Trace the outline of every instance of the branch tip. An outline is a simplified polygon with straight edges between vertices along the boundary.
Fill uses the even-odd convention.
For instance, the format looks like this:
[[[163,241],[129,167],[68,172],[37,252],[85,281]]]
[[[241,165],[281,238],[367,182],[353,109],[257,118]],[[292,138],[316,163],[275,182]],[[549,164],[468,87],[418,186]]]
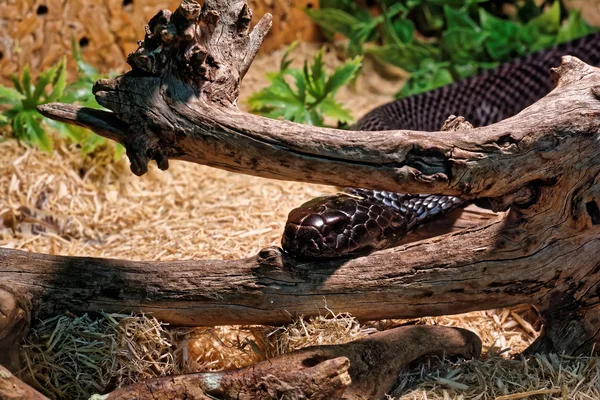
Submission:
[[[557,87],[563,86],[573,82],[581,78],[587,71],[590,71],[594,68],[574,56],[567,55],[561,57],[561,62],[560,66],[551,69],[551,75]]]

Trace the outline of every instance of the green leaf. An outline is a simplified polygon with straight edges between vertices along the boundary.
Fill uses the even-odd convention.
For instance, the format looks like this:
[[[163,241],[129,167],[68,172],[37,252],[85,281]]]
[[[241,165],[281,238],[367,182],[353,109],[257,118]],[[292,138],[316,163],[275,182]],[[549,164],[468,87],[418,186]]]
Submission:
[[[41,150],[46,152],[51,153],[53,148],[52,143],[50,139],[35,117],[34,118],[33,113],[29,112],[24,112],[25,128],[29,132],[29,136],[32,143],[37,145]]]
[[[321,48],[317,53],[313,59],[313,63],[311,67],[311,77],[310,81],[313,83],[314,93],[310,93],[316,97],[324,96],[325,76],[325,68],[323,60],[324,54],[324,48]]]
[[[528,22],[521,31],[520,37],[528,46],[530,52],[536,51],[554,45],[556,41],[555,35],[557,34],[560,27],[560,0],[555,0],[551,8],[542,14]]]
[[[297,90],[296,96],[301,104],[306,104],[307,89],[307,85],[303,71],[294,69],[292,70],[288,70],[288,73],[294,77]]]
[[[426,3],[426,0],[407,0],[406,2],[406,6],[410,9],[417,8],[415,7],[421,6]]]
[[[451,84],[454,80],[449,70],[444,68],[440,68],[432,77],[429,85],[428,90],[431,90]]]
[[[270,118],[282,118],[288,120],[311,125],[323,125],[323,112],[329,112],[344,120],[348,120],[349,114],[336,105],[333,99],[333,93],[355,76],[360,67],[362,58],[358,57],[345,63],[334,71],[332,75],[328,77],[323,60],[324,54],[324,47],[314,55],[312,63],[305,61],[302,69],[280,68],[279,72],[268,74],[271,85],[251,95],[247,102],[250,107],[250,111]],[[293,78],[295,83],[295,89],[288,83],[290,79],[285,78]],[[290,53],[289,51],[284,55],[282,63],[286,62]]]
[[[308,124],[306,125],[318,126],[322,126],[323,124],[323,119],[321,115],[317,110],[318,109],[313,109],[307,111],[304,116],[304,120],[302,122]]]
[[[17,76],[13,74],[11,74],[11,78],[15,87],[16,90],[23,95],[25,95],[23,88]]]
[[[527,25],[534,27],[540,31],[538,32],[549,33],[553,33],[557,32],[560,26],[561,19],[560,6],[560,0],[555,0],[553,4],[548,11],[544,12],[544,13],[528,22]]]
[[[484,51],[484,43],[489,34],[486,32],[482,32],[473,30],[457,28],[458,29],[451,29],[444,32],[442,37],[443,41],[442,45],[453,61],[460,62],[465,62],[472,60],[480,59],[481,55]]]
[[[580,37],[584,36],[594,31],[594,29],[587,24],[583,19],[579,10],[574,10],[569,13],[568,20],[564,22],[560,28],[557,38],[557,43],[561,43],[576,39]]]
[[[66,66],[66,58],[63,58],[61,62],[58,64],[56,74],[54,79],[52,83],[52,90],[49,96],[45,97],[47,102],[54,102],[59,100],[63,97],[66,86],[67,75]]]
[[[518,38],[520,27],[514,22],[497,18],[489,13],[484,8],[479,9],[480,22],[482,29],[488,34],[484,43],[485,47],[492,59],[497,60],[505,60],[520,55],[524,50]]]
[[[23,100],[24,96],[17,90],[0,85],[0,104],[7,104],[12,105]]]
[[[362,64],[363,57],[357,57],[353,59],[345,62],[342,66],[337,68],[332,75],[328,78],[323,92],[327,95],[331,95],[336,93],[338,89],[345,85],[355,77],[360,69]]]
[[[23,70],[21,79],[22,85],[26,99],[31,99],[32,94],[31,91],[31,76],[29,66],[28,64]]]
[[[400,92],[395,96],[398,98],[402,98],[421,93],[435,89],[452,83],[454,79],[449,69],[448,70],[449,62],[437,63],[426,59],[423,63],[419,71],[411,76],[409,80],[403,87]]]
[[[13,133],[18,140],[22,140],[26,142],[26,143],[30,143],[30,138],[28,133],[24,126],[24,113],[17,113],[12,120],[12,127]]]
[[[311,76],[308,66],[308,62],[306,59],[304,62],[302,71],[303,75],[303,82],[305,82],[307,91],[310,94],[315,97],[319,96],[315,94],[316,90],[314,87]]]
[[[284,106],[294,104],[299,104],[300,102],[298,98],[289,85],[285,81],[282,76],[278,76],[272,80],[272,84],[270,87],[266,88],[251,96],[248,101],[253,108],[258,108],[268,106]]]
[[[58,68],[58,64],[45,71],[40,74],[36,83],[32,97],[28,101],[28,109],[34,108],[40,103],[40,99],[46,88],[55,78]]]
[[[15,104],[12,108],[4,112],[3,115],[10,121],[12,121],[18,115],[23,112],[22,102],[18,102],[20,103]]]
[[[103,108],[97,102],[91,90],[91,84],[88,84],[80,82],[76,82],[67,86],[60,101],[66,103],[77,103],[83,106],[99,109]]]
[[[394,10],[384,13],[384,24],[382,34],[384,44],[391,44],[410,43],[412,40],[414,35],[415,27],[414,23],[405,17],[409,14],[407,9],[399,3],[396,4],[401,7],[397,7],[404,13],[403,17],[393,22],[392,18],[397,12]]]
[[[280,64],[280,72],[285,72],[289,67],[293,61],[293,60],[288,59],[292,51],[298,46],[299,42],[298,40],[297,40],[290,44],[290,45],[286,50]]]
[[[386,20],[384,27],[383,34],[384,44],[396,44],[405,43],[403,44],[411,43],[413,39],[415,30],[416,30],[414,23],[408,19],[401,19],[396,21]]]
[[[396,21],[392,21],[399,13],[403,13],[404,16],[408,15],[408,9],[401,3],[395,3],[387,9],[383,6],[383,29],[382,34],[385,43],[397,43],[395,42],[407,43],[411,41],[415,30],[415,26],[411,20],[405,18],[401,18]],[[377,18],[378,25],[381,18]]]
[[[329,96],[320,102],[318,108],[321,113],[335,119],[340,122],[345,123],[351,123],[353,120],[353,118],[349,111],[347,110],[338,102],[337,102],[333,97]]]
[[[313,58],[313,63],[309,66],[308,60],[305,60],[303,68],[304,80],[306,87],[308,93],[316,99],[321,99],[327,94],[324,93],[325,79],[325,71],[323,59],[324,48],[321,48]]]
[[[468,30],[479,31],[478,25],[469,17],[468,13],[463,11],[457,10],[445,4],[443,8],[445,19],[446,17],[447,30],[460,29]]]
[[[298,97],[291,87],[285,81],[282,75],[279,74],[270,76],[272,85],[252,95],[247,101],[250,106],[250,111],[273,118],[283,117],[288,120],[297,121],[301,120],[305,112],[305,106],[304,102],[300,101]]]
[[[427,1],[423,1],[423,4],[419,6],[416,10],[417,12],[416,17],[418,21],[421,21],[417,25],[421,26],[424,34],[427,35],[437,35],[439,31],[443,29],[445,25],[445,19],[443,13],[438,12],[438,8],[436,5],[430,4],[429,5]]]

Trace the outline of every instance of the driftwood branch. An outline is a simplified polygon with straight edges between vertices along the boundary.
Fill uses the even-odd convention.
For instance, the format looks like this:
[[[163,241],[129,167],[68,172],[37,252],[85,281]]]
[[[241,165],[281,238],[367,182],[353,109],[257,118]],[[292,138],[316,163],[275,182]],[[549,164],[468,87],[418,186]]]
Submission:
[[[13,375],[10,371],[1,365],[0,366],[0,399],[5,400],[48,400],[48,398],[32,388]]]
[[[381,399],[389,392],[403,368],[412,361],[427,355],[477,357],[481,350],[481,340],[474,334],[466,330],[434,326],[406,326],[374,334],[347,344],[309,347],[238,370],[210,373],[202,373],[153,379],[139,384],[119,389],[108,396],[106,400],[137,399],[165,400],[178,399],[294,399]]]
[[[439,315],[527,303],[535,304],[542,314],[546,331],[532,349],[574,353],[590,351],[600,339],[600,185],[600,71],[572,57],[563,57],[562,65],[552,71],[557,84],[555,91],[514,117],[487,127],[442,133],[396,131],[380,132],[352,132],[306,126],[244,114],[236,108],[237,89],[257,41],[268,27],[268,18],[257,25],[258,33],[247,35],[243,1],[208,1],[200,13],[195,15],[188,0],[172,15],[164,13],[155,18],[141,48],[129,58],[132,71],[116,79],[100,81],[94,88],[98,101],[114,113],[87,110],[75,106],[51,104],[39,109],[45,116],[86,126],[126,145],[134,174],[144,174],[151,159],[167,169],[169,159],[180,159],[264,177],[409,192],[446,194],[487,200],[494,209],[511,208],[506,214],[475,227],[350,260],[306,264],[290,259],[276,248],[266,249],[254,258],[231,262],[146,263],[106,262],[13,254],[4,280],[21,286],[22,294],[41,291],[70,293],[62,283],[40,289],[33,282],[77,270],[86,278],[77,306],[114,309],[118,301],[123,309],[135,304],[182,323],[278,323],[287,320],[287,312],[313,314],[323,298],[333,310],[350,310],[361,319]],[[49,268],[51,275],[40,275],[40,268]],[[97,278],[98,286],[88,280]]]
[[[31,309],[30,296],[26,296],[16,295],[14,291],[8,287],[2,286],[6,283],[0,278],[0,365],[6,365],[10,370],[15,371],[19,369],[20,363],[17,344],[24,338],[28,331],[31,321],[30,313]]]

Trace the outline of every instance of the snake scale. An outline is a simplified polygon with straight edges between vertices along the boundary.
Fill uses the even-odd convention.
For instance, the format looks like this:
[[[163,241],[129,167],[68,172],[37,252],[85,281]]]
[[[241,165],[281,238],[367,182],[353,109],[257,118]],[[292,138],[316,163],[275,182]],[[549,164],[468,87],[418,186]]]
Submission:
[[[449,115],[460,115],[476,127],[492,124],[514,115],[549,93],[554,86],[549,72],[551,68],[559,65],[563,55],[572,55],[591,65],[600,65],[600,32],[522,57],[471,77],[438,89],[392,102],[379,107],[366,114],[356,125],[356,129],[372,131],[399,130],[438,131]],[[282,248],[292,256],[305,259],[326,259],[357,255],[393,246],[413,229],[468,203],[459,197],[421,194],[406,194],[359,188],[348,188],[338,194],[318,197],[289,212],[282,240]]]

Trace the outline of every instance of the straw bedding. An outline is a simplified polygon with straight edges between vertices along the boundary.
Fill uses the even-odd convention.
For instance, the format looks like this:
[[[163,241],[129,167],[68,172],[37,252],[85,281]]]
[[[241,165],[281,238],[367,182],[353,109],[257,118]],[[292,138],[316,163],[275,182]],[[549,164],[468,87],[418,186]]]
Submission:
[[[59,141],[52,155],[19,146],[13,139],[0,143],[0,216],[0,246],[54,254],[111,257],[139,260],[230,259],[254,255],[260,248],[278,243],[288,211],[315,195],[334,192],[336,188],[255,178],[182,162],[173,162],[166,173],[152,167],[147,175],[140,178],[130,173],[125,158],[113,163],[111,146],[85,157],[72,145]],[[406,321],[382,321],[361,325],[350,315],[332,313],[281,327],[231,327],[172,329],[147,315],[62,315],[46,321],[37,321],[23,348],[24,379],[53,398],[83,398],[123,385],[164,374],[241,367],[272,356],[310,345],[348,342],[377,330],[395,326]],[[401,376],[393,395],[403,399],[596,399],[600,397],[600,366],[596,357],[571,358],[552,355],[507,359],[521,351],[537,336],[540,326],[535,312],[529,305],[512,309],[470,313],[465,315],[421,319],[420,323],[460,326],[475,331],[484,341],[484,359],[480,361],[429,361]],[[354,93],[350,88],[340,92],[339,97],[358,118],[366,110],[391,99],[390,94],[374,91],[382,87],[392,91],[401,84],[402,73],[383,71],[396,80],[386,82],[367,65],[371,79],[360,78]],[[280,52],[258,59],[244,81],[242,98],[265,84],[264,72],[276,68]],[[315,48],[302,45],[297,59],[314,52]],[[329,67],[338,62],[333,51],[325,55]]]

